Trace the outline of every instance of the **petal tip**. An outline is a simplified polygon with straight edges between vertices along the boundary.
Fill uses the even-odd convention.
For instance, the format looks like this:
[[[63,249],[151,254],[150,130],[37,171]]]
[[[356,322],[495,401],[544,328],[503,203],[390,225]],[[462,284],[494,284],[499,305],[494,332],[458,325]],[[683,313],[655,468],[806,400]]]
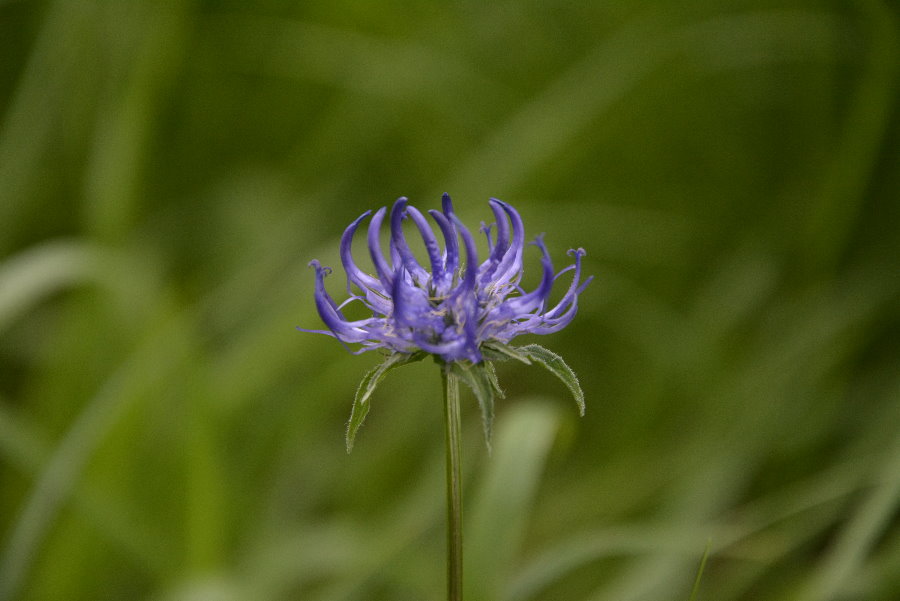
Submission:
[[[442,207],[444,214],[448,217],[453,214],[453,209],[452,202],[451,198],[449,194],[445,192],[442,196]]]
[[[322,273],[320,274],[327,275],[332,273],[332,268],[327,266],[322,266],[320,262],[315,258],[308,263],[308,267],[312,267],[316,270],[317,274]]]

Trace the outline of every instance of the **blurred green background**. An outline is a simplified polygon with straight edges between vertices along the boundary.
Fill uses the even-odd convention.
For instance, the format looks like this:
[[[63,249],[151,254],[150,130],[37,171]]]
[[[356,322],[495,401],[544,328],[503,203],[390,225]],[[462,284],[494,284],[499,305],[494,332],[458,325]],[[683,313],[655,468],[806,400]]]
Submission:
[[[442,413],[438,372],[429,361],[392,373],[377,393],[353,455],[344,452],[343,432],[357,380],[379,360],[374,353],[353,357],[330,338],[296,332],[294,326],[321,327],[312,302],[312,257],[337,266],[338,236],[354,217],[406,195],[422,210],[438,206],[441,192],[451,192],[463,220],[490,220],[487,197],[501,197],[521,210],[529,237],[543,231],[559,268],[569,247],[587,248],[586,272],[596,275],[572,327],[538,341],[563,355],[583,380],[589,412],[580,420],[564,387],[535,368],[499,366],[508,399],[499,403],[494,455],[484,450],[475,400],[464,396],[467,584],[469,600],[687,600],[707,540],[712,548],[699,600],[895,600],[900,598],[900,107],[898,14],[883,1],[591,2],[383,2],[3,0],[0,14],[0,601],[129,599],[371,601],[441,599],[444,585]],[[327,282],[340,298],[341,270]]]

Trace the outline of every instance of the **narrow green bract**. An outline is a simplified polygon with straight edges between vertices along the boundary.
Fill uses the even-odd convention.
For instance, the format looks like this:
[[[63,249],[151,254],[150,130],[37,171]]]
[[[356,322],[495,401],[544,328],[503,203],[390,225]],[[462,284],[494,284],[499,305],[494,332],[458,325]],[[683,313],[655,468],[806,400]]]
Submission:
[[[518,351],[524,354],[533,361],[539,363],[561,380],[569,389],[573,396],[578,406],[580,414],[583,416],[585,412],[585,406],[584,395],[579,383],[576,375],[560,356],[547,349],[536,344],[532,344],[516,348]]]
[[[388,356],[384,362],[365,374],[357,389],[346,433],[346,447],[349,454],[352,450],[357,432],[368,414],[370,405],[367,401],[383,378],[392,370],[398,367],[424,359],[428,353],[420,352],[409,354],[395,352]]]
[[[454,362],[450,364],[452,372],[471,388],[477,399],[481,410],[485,440],[490,450],[494,413],[494,391],[500,387],[494,375],[493,379],[489,372],[488,361],[480,364],[466,364],[459,362]]]
[[[495,367],[491,361],[485,361],[484,363],[488,377],[494,391],[499,398],[505,398],[505,394],[500,385],[499,382]]]
[[[533,344],[517,347],[493,341],[482,346],[482,351],[488,360],[497,360],[514,359],[526,364],[538,363],[544,367],[562,381],[568,388],[572,394],[578,406],[580,415],[584,416],[585,410],[584,394],[580,386],[577,376],[559,355],[537,344]]]
[[[482,346],[482,353],[489,359],[498,359],[503,360],[510,359],[515,359],[529,365],[532,363],[526,354],[521,352],[520,348],[516,347],[496,341],[492,341]]]
[[[486,360],[478,364],[466,362],[453,362],[447,364],[452,373],[470,388],[478,401],[481,411],[485,440],[489,450],[491,446],[494,413],[495,397],[504,398],[504,393],[499,383],[493,361],[514,359],[528,365],[535,363],[540,364],[557,377],[569,388],[577,404],[581,415],[585,413],[584,395],[576,376],[560,356],[545,348],[535,344],[516,347],[494,341],[483,345],[482,350]],[[424,352],[409,354],[396,352],[389,355],[385,361],[365,374],[358,387],[346,433],[346,444],[348,453],[352,451],[357,432],[367,416],[370,406],[369,399],[378,385],[391,370],[407,364],[419,361],[429,355]]]
[[[560,356],[545,348],[535,344],[516,347],[495,341],[483,345],[481,349],[485,360],[477,364],[461,361],[446,363],[447,367],[473,391],[481,410],[484,434],[487,445],[490,450],[494,415],[495,397],[504,398],[504,393],[499,383],[493,361],[514,359],[527,365],[540,364],[562,381],[572,393],[582,416],[585,412],[584,394],[574,373]],[[404,365],[422,360],[429,353],[419,352],[410,354],[395,352],[388,356],[384,362],[365,374],[358,387],[346,433],[346,444],[348,453],[352,451],[356,435],[370,409],[369,399],[378,385],[391,370]]]

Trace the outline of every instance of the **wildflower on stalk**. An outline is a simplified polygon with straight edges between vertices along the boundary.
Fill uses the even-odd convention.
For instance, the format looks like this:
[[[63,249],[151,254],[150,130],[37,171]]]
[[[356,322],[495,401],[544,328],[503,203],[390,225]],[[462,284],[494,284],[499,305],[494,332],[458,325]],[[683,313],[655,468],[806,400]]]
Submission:
[[[581,279],[581,260],[586,252],[581,248],[568,251],[574,262],[556,274],[541,235],[532,242],[541,252],[542,277],[536,288],[526,291],[521,287],[525,234],[521,217],[511,205],[495,198],[489,201],[496,223],[481,228],[487,239],[488,257],[480,264],[474,238],[468,228],[456,217],[449,195],[442,196],[442,211],[428,211],[443,239],[443,248],[425,216],[404,198],[398,198],[388,214],[385,206],[372,215],[367,232],[368,251],[376,273],[370,274],[357,267],[351,250],[355,232],[372,211],[367,211],[348,226],[341,239],[340,255],[347,278],[347,300],[338,305],[325,289],[324,278],[332,271],[315,260],[309,262],[316,270],[315,305],[328,330],[302,330],[334,336],[343,344],[361,344],[356,353],[377,349],[390,350],[387,360],[368,374],[360,384],[347,434],[348,451],[368,409],[367,399],[389,369],[432,355],[473,389],[482,408],[486,435],[490,437],[494,393],[501,394],[491,360],[514,358],[525,363],[538,362],[563,380],[573,393],[582,413],[584,409],[583,395],[575,377],[559,356],[535,344],[512,348],[508,343],[521,334],[550,334],[570,324],[578,309],[578,296],[593,278]],[[430,268],[423,266],[413,254],[404,236],[403,221],[411,219],[423,240]],[[573,271],[571,282],[562,298],[550,307],[547,303],[556,278]],[[373,316],[358,320],[348,320],[341,308],[351,302],[360,302]],[[389,260],[381,248],[380,234],[386,216],[390,227]]]

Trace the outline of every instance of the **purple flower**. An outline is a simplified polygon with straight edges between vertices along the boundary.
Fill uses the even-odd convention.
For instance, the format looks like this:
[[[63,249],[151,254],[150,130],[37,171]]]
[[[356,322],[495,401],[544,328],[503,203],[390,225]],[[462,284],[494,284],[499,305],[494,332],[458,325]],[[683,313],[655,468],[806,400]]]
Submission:
[[[479,364],[482,360],[481,345],[492,342],[505,343],[522,334],[548,334],[564,328],[576,315],[578,296],[593,277],[581,281],[581,259],[585,254],[584,249],[570,250],[575,262],[554,275],[552,263],[541,236],[532,242],[542,253],[542,279],[535,289],[526,292],[519,286],[523,273],[524,227],[518,212],[510,205],[494,198],[489,201],[496,223],[481,228],[487,239],[488,257],[480,264],[473,236],[455,215],[449,195],[444,194],[441,211],[428,211],[444,241],[442,249],[434,230],[422,213],[400,198],[394,203],[389,215],[390,227],[389,260],[382,251],[379,234],[388,210],[384,206],[372,215],[368,228],[367,241],[375,276],[357,267],[351,249],[354,233],[371,211],[366,212],[349,225],[342,236],[340,253],[347,280],[348,299],[338,306],[325,289],[324,277],[332,271],[315,260],[309,263],[316,269],[315,305],[328,330],[301,330],[331,335],[345,344],[362,344],[357,353],[380,348],[402,353],[427,352],[449,363],[464,360]],[[422,238],[430,269],[421,264],[407,245],[402,221],[411,219]],[[549,308],[548,301],[555,279],[569,271],[574,271],[571,283],[562,298]],[[340,309],[355,300],[372,312],[372,317],[349,321]]]

